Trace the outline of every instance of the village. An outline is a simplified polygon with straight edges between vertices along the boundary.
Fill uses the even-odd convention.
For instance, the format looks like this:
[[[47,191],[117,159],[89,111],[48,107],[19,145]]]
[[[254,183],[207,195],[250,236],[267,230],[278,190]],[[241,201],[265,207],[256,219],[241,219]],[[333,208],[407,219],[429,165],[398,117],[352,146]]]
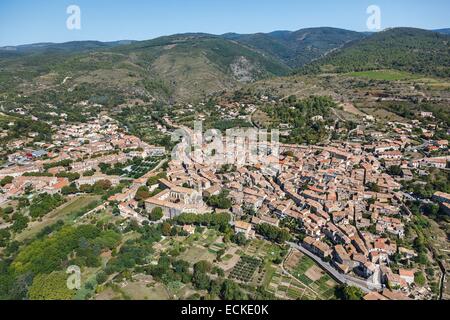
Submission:
[[[0,205],[6,204],[12,199],[33,193],[60,194],[82,193],[87,187],[107,182],[108,187],[114,187],[127,180],[126,187],[109,196],[106,201],[86,214],[94,214],[100,208],[113,204],[122,218],[135,221],[141,225],[173,219],[183,214],[227,213],[232,217],[230,222],[236,234],[242,234],[247,240],[268,238],[261,231],[261,226],[269,226],[279,230],[288,230],[290,234],[288,260],[299,251],[308,256],[340,282],[358,287],[366,293],[365,300],[381,300],[430,299],[434,296],[429,287],[418,285],[415,279],[424,272],[414,262],[418,254],[411,245],[397,245],[405,236],[407,224],[411,222],[412,213],[405,203],[415,197],[403,190],[402,182],[413,180],[415,175],[426,175],[429,168],[446,170],[450,156],[412,157],[406,155],[415,149],[448,152],[448,141],[430,141],[419,147],[410,137],[412,127],[408,124],[390,123],[392,130],[387,133],[359,128],[352,139],[342,142],[333,142],[325,146],[280,144],[278,158],[270,154],[266,160],[277,164],[277,171],[269,175],[262,167],[268,163],[248,164],[236,155],[229,163],[220,165],[181,161],[176,159],[166,160],[168,152],[165,148],[150,145],[124,131],[114,119],[103,115],[86,123],[66,124],[54,128],[52,144],[40,143],[34,148],[27,147],[27,141],[14,141],[9,147],[17,151],[9,154],[8,161],[0,171],[1,188]],[[438,191],[432,198],[446,214],[450,212],[450,195]],[[212,207],[207,200],[213,197],[229,201],[229,205]],[[161,209],[162,217],[157,221],[149,221],[148,216],[156,207]],[[135,199],[142,187],[149,192],[143,199]],[[399,168],[400,174],[390,175],[385,169],[394,167]],[[189,234],[194,232],[195,226],[185,225],[183,229]],[[390,267],[395,259],[395,271]],[[189,133],[191,129],[180,126]]]

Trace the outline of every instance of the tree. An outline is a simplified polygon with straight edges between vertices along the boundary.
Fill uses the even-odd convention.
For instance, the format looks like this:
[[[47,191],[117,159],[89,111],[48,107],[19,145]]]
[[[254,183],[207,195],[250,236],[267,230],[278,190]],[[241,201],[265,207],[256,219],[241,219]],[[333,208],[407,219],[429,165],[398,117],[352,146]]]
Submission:
[[[95,173],[95,171],[93,170],[87,170],[89,171],[85,171],[83,174],[84,177],[90,177],[94,175]]]
[[[236,244],[240,246],[245,246],[248,242],[248,241],[243,233],[239,232],[240,233],[236,233],[232,236],[231,241]]]
[[[65,227],[58,231],[53,233],[51,237],[45,237],[32,242],[22,247],[20,251],[11,264],[12,270],[17,273],[21,273],[32,272],[36,274],[43,273],[48,274],[61,268],[68,263],[75,264],[80,266],[97,267],[100,263],[100,253],[104,250],[106,245],[111,245],[111,241],[112,237],[111,230],[106,231],[102,231],[97,227],[93,225],[81,225],[77,227],[69,226]],[[121,239],[117,236],[117,242]]]
[[[153,208],[149,215],[149,219],[152,221],[159,221],[163,216],[163,212],[162,208],[158,207],[154,208]]]
[[[88,184],[83,184],[85,185],[80,185],[80,189],[79,191],[83,193],[93,193],[93,186]]]
[[[14,178],[10,176],[8,176],[4,177],[4,178],[0,180],[0,186],[4,187],[5,186],[8,184],[13,183],[11,182],[15,179]]]
[[[167,178],[167,174],[164,172],[162,172],[155,176],[149,178],[146,185],[150,187],[155,185],[159,183],[157,182],[161,179]]]
[[[388,173],[389,174],[393,176],[402,176],[403,174],[403,172],[400,166],[393,166],[389,167],[387,171]]]
[[[26,217],[23,215],[17,213],[13,215],[12,219],[14,222],[11,228],[13,231],[17,233],[27,228],[29,220],[28,217]]]
[[[207,200],[207,204],[212,207],[220,209],[229,209],[232,207],[232,203],[230,199],[228,199],[228,196],[229,192],[224,190],[218,195],[214,195],[208,198]]]
[[[182,225],[189,225],[193,224],[199,226],[199,225],[204,226],[217,226],[220,230],[224,232],[229,226],[229,221],[230,223],[231,218],[230,214],[226,213],[208,214],[199,215],[190,213],[183,213],[174,219],[177,224]]]
[[[375,183],[371,182],[367,184],[367,186],[368,190],[374,192],[378,192],[376,193],[380,192],[380,187]]]
[[[289,240],[290,236],[289,232],[284,229],[281,229],[277,227],[264,223],[256,226],[256,232],[271,241],[274,241],[281,244]]]
[[[175,236],[178,234],[177,226],[176,228],[175,226],[171,228],[170,232],[170,236],[174,237]]]
[[[32,284],[34,276],[31,272],[29,272],[22,275],[19,275],[15,280],[9,291],[8,295],[10,300],[23,300],[27,299],[28,291]]]
[[[419,271],[415,273],[415,277],[414,280],[416,284],[420,286],[424,286],[426,283],[426,279],[423,273]]]
[[[111,181],[107,180],[100,180],[95,183],[93,187],[93,192],[98,194],[102,194],[103,192],[108,190],[110,189],[112,185]]]
[[[7,214],[8,215],[12,214],[14,212],[14,208],[10,206],[7,207],[3,209],[3,213]]]
[[[55,175],[60,178],[68,178],[70,182],[77,180],[80,178],[80,174],[79,173],[69,172],[61,172]]]
[[[219,267],[218,268],[217,266],[213,268],[212,272],[213,274],[217,274],[220,277],[224,277],[225,275],[225,273],[223,269]]]
[[[169,224],[170,223],[164,222],[161,227],[161,231],[164,236],[170,236],[171,229],[171,225]]]
[[[426,204],[423,208],[424,213],[429,216],[435,216],[439,213],[440,209],[439,205],[431,204]]]
[[[222,287],[220,293],[220,297],[221,299],[229,301],[234,300],[247,300],[247,296],[241,291],[239,286],[235,283],[232,281],[228,279],[223,282]]]
[[[119,216],[121,213],[120,209],[116,206],[115,207],[114,205],[113,210],[112,212],[114,216]]]
[[[141,186],[137,191],[135,196],[135,200],[138,201],[146,200],[146,199],[150,198],[151,195],[147,186]]]
[[[192,282],[196,289],[201,290],[205,290],[211,287],[210,286],[211,281],[207,274],[199,272],[195,272],[193,277]]]
[[[34,198],[31,204],[30,209],[30,216],[33,218],[38,218],[44,216],[64,203],[65,199],[60,194],[51,195],[44,193],[45,194],[40,194]]]
[[[189,270],[190,264],[187,262],[183,260],[175,260],[172,264],[172,266],[175,272],[178,273],[187,273]]]
[[[69,290],[67,287],[67,275],[63,272],[54,272],[49,274],[40,274],[35,277],[33,281],[32,285],[29,290],[29,298],[32,300],[69,300],[73,299],[74,291]]]
[[[5,247],[11,236],[11,234],[9,230],[5,229],[1,229],[0,232],[0,247]]]
[[[210,282],[209,293],[212,297],[214,297],[219,296],[222,284],[220,280],[213,280]]]
[[[100,271],[96,276],[96,280],[98,284],[102,284],[106,282],[108,278],[108,276],[104,271]]]
[[[79,191],[75,184],[71,184],[68,186],[66,186],[62,188],[61,192],[63,195],[67,195],[74,194],[78,193]]]
[[[216,256],[217,261],[221,261],[221,257],[225,254],[226,250],[224,249],[219,249],[221,250],[217,251]]]
[[[336,288],[336,295],[343,300],[362,300],[364,293],[360,288],[352,286],[344,285],[342,285]]]
[[[195,264],[194,265],[194,273],[207,273],[211,271],[212,269],[212,265],[207,261],[201,260],[203,261],[200,261]]]
[[[263,301],[264,300],[275,300],[275,296],[274,294],[267,291],[263,286],[259,286],[257,289],[253,298],[255,300]]]

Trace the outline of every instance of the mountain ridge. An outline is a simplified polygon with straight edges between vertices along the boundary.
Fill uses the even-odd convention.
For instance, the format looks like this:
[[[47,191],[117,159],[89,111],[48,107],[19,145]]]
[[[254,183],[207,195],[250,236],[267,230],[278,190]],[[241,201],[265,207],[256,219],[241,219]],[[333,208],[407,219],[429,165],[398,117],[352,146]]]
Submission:
[[[360,33],[343,29],[323,27],[303,29],[295,31],[278,31],[245,35],[230,33],[215,35],[204,33],[187,33],[165,36],[143,41],[128,40],[103,43],[98,41],[77,41],[60,44],[46,43],[21,46],[14,50],[9,47],[0,49],[0,91],[15,92],[60,87],[65,90],[74,90],[78,87],[85,86],[119,92],[138,92],[140,96],[168,101],[189,101],[193,99],[202,99],[213,93],[238,87],[242,83],[246,83],[272,77],[287,76],[299,69],[301,73],[334,72],[347,72],[388,68],[447,77],[450,67],[448,46],[450,36],[437,32],[411,28],[396,28],[374,33]]]
[[[382,69],[393,69],[410,72],[416,74],[421,74],[442,77],[450,77],[450,36],[445,34],[427,30],[406,27],[389,29],[379,32],[355,42],[349,43],[339,50],[300,69],[300,73],[307,73],[336,72],[341,73],[359,71],[364,71]]]
[[[229,32],[222,34],[214,34],[199,32],[176,33],[171,35],[165,35],[147,39],[143,40],[126,39],[110,41],[90,40],[79,40],[59,42],[42,42],[30,43],[18,45],[10,45],[0,46],[0,50],[7,50],[22,47],[26,47],[42,45],[58,45],[74,43],[93,42],[101,43],[106,44],[112,44],[117,43],[120,45],[124,45],[129,44],[135,42],[139,42],[153,40],[160,38],[178,35],[187,34],[202,34],[211,36],[224,37],[226,38],[234,35],[241,36],[259,34],[273,35],[286,34],[298,32],[303,30],[314,29],[328,28],[342,30],[359,33],[365,35],[369,35],[377,32],[357,31],[343,28],[325,27],[312,27],[310,28],[302,28],[294,31],[288,30],[277,30],[265,33],[263,32],[249,33],[245,33]],[[432,29],[426,29],[416,28],[414,29],[426,30],[446,34],[450,34],[450,28]],[[394,27],[397,28],[402,28],[400,27]]]

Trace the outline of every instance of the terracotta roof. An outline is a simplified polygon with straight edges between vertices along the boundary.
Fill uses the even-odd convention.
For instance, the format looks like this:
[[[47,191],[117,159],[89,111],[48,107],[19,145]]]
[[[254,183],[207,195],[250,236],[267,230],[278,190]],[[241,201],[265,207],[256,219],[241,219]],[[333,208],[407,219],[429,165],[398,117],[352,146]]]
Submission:
[[[414,270],[399,269],[399,275],[402,277],[414,277],[415,273]]]
[[[377,292],[371,292],[362,298],[365,300],[368,301],[387,300],[389,300],[386,297]]]
[[[247,230],[251,229],[251,224],[244,221],[236,221],[235,223],[235,227],[241,229]]]
[[[400,292],[396,292],[386,289],[384,291],[383,289],[382,295],[386,297],[391,300],[413,300],[402,293]]]

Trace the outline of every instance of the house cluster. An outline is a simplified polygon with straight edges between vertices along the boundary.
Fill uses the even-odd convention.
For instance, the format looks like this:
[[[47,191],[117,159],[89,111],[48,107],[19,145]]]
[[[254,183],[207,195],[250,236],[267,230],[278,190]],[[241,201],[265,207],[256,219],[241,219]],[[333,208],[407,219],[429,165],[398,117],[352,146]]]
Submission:
[[[121,177],[102,174],[100,168],[101,164],[113,165],[119,163],[124,163],[136,157],[146,158],[163,156],[166,152],[165,148],[152,146],[133,136],[129,135],[122,131],[114,120],[105,116],[99,116],[98,118],[86,123],[70,124],[66,123],[53,127],[52,143],[37,143],[35,149],[21,145],[17,146],[8,156],[8,161],[0,170],[0,180],[9,177],[12,181],[0,187],[1,194],[0,198],[1,204],[9,199],[23,195],[29,189],[44,193],[57,193],[70,184],[68,178],[62,177],[61,173],[79,173],[81,177],[74,182],[78,188],[82,185],[92,185],[102,180],[108,180],[114,185],[119,184]],[[89,171],[93,171],[91,175],[83,175]]]
[[[165,179],[161,179],[159,183],[163,185],[164,190],[151,198],[145,200],[145,206],[147,211],[149,212],[158,207],[162,209],[165,218],[173,218],[183,213],[193,213],[197,214],[206,213],[212,211],[204,203],[202,194],[193,189],[183,187],[174,184]]]
[[[213,196],[222,197],[225,189],[227,198],[231,203],[231,208],[215,210],[231,213],[234,230],[248,238],[257,237],[256,226],[263,224],[280,227],[282,220],[294,221],[303,247],[330,264],[340,273],[364,279],[376,289],[387,285],[391,290],[366,296],[367,299],[392,299],[408,292],[414,285],[414,271],[403,269],[394,272],[388,265],[394,256],[406,262],[418,256],[414,250],[397,246],[396,239],[405,237],[405,223],[410,219],[403,205],[404,197],[399,179],[387,174],[385,168],[398,165],[403,171],[403,179],[413,179],[413,171],[425,167],[446,168],[449,157],[410,159],[404,154],[413,144],[407,134],[414,129],[409,124],[396,124],[394,134],[388,137],[382,132],[372,132],[368,144],[358,141],[331,143],[325,146],[280,145],[280,158],[271,156],[265,158],[266,164],[255,163],[244,164],[248,154],[226,155],[227,160],[236,160],[236,164],[224,165],[189,162],[173,159],[168,163],[166,175],[149,188],[153,195],[143,201],[145,211],[135,198],[138,191],[157,172],[152,172],[132,181],[129,187],[108,199],[116,204],[121,215],[142,223],[147,220],[147,213],[156,208],[162,208],[163,219],[171,219],[183,213],[203,214],[215,211],[204,201]],[[22,195],[30,188],[40,192],[57,193],[70,184],[67,177],[58,177],[59,173],[80,173],[81,177],[74,182],[78,187],[108,180],[114,185],[119,184],[122,177],[100,174],[102,164],[124,163],[136,157],[145,158],[166,155],[165,148],[152,146],[122,130],[114,120],[104,115],[90,122],[77,124],[66,123],[54,128],[53,143],[39,144],[33,149],[18,145],[8,159],[8,164],[0,170],[0,180],[9,176],[11,181],[1,186],[0,202]],[[433,198],[446,212],[450,212],[450,194],[436,193]],[[262,167],[277,162],[276,171],[269,175]],[[435,146],[444,149],[449,147],[444,141],[436,141]],[[192,226],[184,226],[188,233],[193,232]],[[236,112],[243,106],[238,104],[232,109]]]
[[[180,161],[171,160],[167,173],[167,179],[159,180],[159,185],[164,191],[145,201],[148,210],[158,207],[162,208],[166,218],[170,218],[184,212],[199,213],[210,212],[214,209],[206,207],[201,198],[220,194],[222,190],[228,190],[228,197],[232,203],[231,209],[226,211],[232,213],[234,229],[248,238],[256,237],[255,226],[263,223],[279,227],[281,219],[290,218],[298,222],[304,235],[303,246],[316,255],[328,261],[341,273],[354,275],[367,280],[379,288],[383,284],[399,285],[400,289],[406,290],[411,282],[396,281],[398,275],[388,268],[388,263],[394,255],[400,254],[403,259],[410,259],[415,255],[414,251],[400,251],[394,239],[404,237],[406,217],[402,211],[403,194],[399,191],[401,186],[394,178],[382,171],[382,158],[368,151],[366,147],[356,143],[330,144],[328,147],[282,145],[279,172],[274,176],[264,175],[258,165],[222,168],[212,165],[193,163],[187,164]],[[381,155],[396,146],[400,149],[405,145],[392,144],[371,146],[370,149],[376,148]],[[377,185],[377,190],[371,190],[368,185]]]
[[[188,164],[171,161],[168,171],[168,181],[163,181],[168,191],[162,195],[163,199],[157,197],[147,200],[150,206],[160,205],[169,217],[180,212],[172,209],[173,205],[167,200],[184,193],[176,204],[193,204],[183,199],[189,198],[189,190],[197,190],[204,196],[218,195],[223,189],[228,190],[232,205],[231,210],[235,231],[243,234],[248,238],[256,237],[255,226],[262,223],[279,226],[282,219],[289,218],[298,221],[304,236],[302,243],[305,248],[330,263],[340,272],[366,279],[375,289],[387,285],[406,294],[413,283],[390,269],[389,264],[394,255],[399,255],[404,262],[417,256],[414,250],[397,247],[395,239],[405,237],[405,223],[410,218],[402,209],[404,197],[399,182],[382,170],[386,152],[394,150],[401,151],[407,144],[401,140],[373,144],[369,146],[351,142],[347,143],[331,144],[327,147],[282,145],[279,172],[274,176],[264,175],[257,165],[237,167],[230,170],[221,170],[217,167],[199,164]],[[197,212],[206,209],[197,204]],[[404,274],[412,272],[404,269]],[[376,185],[376,189],[368,187]]]
[[[403,198],[399,192],[400,186],[391,176],[381,172],[380,160],[371,153],[366,153],[359,144],[341,144],[323,148],[319,147],[302,148],[285,146],[284,151],[288,155],[282,161],[282,170],[276,180],[282,189],[295,204],[287,210],[275,212],[279,215],[292,217],[301,220],[306,236],[303,242],[306,248],[322,258],[327,259],[342,273],[354,273],[375,283],[380,283],[380,270],[397,251],[397,245],[390,238],[403,237],[405,226],[400,208]],[[378,190],[372,191],[366,187],[371,184],[378,185]]]

